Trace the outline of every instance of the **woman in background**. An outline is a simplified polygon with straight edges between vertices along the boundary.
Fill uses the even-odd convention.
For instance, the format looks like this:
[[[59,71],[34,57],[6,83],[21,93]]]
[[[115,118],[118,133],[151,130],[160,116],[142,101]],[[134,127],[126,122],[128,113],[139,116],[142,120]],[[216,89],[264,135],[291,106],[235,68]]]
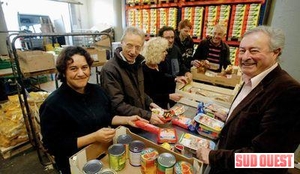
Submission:
[[[169,109],[168,106],[169,102],[172,101],[177,102],[182,98],[182,94],[173,93],[169,93],[170,85],[174,83],[174,81],[182,82],[185,77],[181,76],[175,78],[170,76],[166,76],[163,72],[160,71],[158,64],[165,60],[167,53],[168,46],[168,42],[165,38],[159,37],[154,37],[147,42],[141,54],[145,57],[145,61],[143,63],[144,81],[145,91],[153,100],[156,104],[165,109]],[[172,89],[176,87],[172,85]]]
[[[111,100],[99,85],[88,83],[91,73],[91,68],[93,60],[87,51],[80,47],[71,46],[66,48],[65,48],[57,58],[56,67],[58,71],[58,77],[61,81],[62,85],[52,93],[49,96],[40,107],[41,130],[44,145],[50,154],[54,155],[57,168],[64,174],[70,174],[69,158],[83,147],[95,142],[107,143],[111,141],[115,134],[115,130],[109,127],[112,125],[126,125],[135,126],[134,121],[142,119],[137,116],[126,117],[118,116],[114,116],[114,114],[111,110]]]

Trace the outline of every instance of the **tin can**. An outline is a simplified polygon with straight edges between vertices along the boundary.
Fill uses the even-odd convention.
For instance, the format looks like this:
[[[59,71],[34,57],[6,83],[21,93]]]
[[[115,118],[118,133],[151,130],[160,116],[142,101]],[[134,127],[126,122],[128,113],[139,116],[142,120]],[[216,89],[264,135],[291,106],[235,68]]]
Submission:
[[[94,159],[89,161],[84,165],[82,171],[83,169],[84,174],[100,174],[100,172],[103,166],[102,162],[96,159]]]
[[[103,169],[100,174],[117,174],[117,172],[112,169]]]
[[[125,148],[123,144],[114,144],[110,146],[108,150],[109,156],[109,162],[110,168],[116,171],[120,171],[121,170],[125,167],[126,161],[125,152]]]
[[[175,174],[194,174],[194,170],[193,166],[189,163],[185,161],[180,161],[176,163],[174,167],[174,170]]]
[[[122,134],[124,135],[119,135],[117,139],[117,143],[119,144],[123,144],[125,147],[125,154],[127,160],[129,157],[129,144],[132,140],[132,137],[131,136],[127,134]]]
[[[174,155],[170,153],[163,153],[161,154],[160,154],[157,160],[158,162],[158,167],[157,174],[173,174],[173,166],[175,165],[176,161],[176,159]]]
[[[156,174],[157,170],[157,160],[159,153],[155,149],[151,148],[145,148],[141,153],[141,173],[144,174]]]
[[[144,142],[137,140],[132,141],[129,145],[129,160],[131,165],[134,166],[140,166],[141,164],[141,159],[139,158],[141,158],[140,154],[141,156],[141,152],[145,147],[145,146]]]

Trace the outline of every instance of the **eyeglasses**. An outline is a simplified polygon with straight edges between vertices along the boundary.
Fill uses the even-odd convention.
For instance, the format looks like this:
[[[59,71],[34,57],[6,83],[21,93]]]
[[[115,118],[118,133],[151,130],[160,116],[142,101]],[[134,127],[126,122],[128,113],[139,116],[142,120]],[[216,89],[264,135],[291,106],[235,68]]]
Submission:
[[[140,52],[142,48],[142,46],[130,44],[131,43],[125,43],[126,50],[127,49],[132,50],[134,47],[136,51]]]

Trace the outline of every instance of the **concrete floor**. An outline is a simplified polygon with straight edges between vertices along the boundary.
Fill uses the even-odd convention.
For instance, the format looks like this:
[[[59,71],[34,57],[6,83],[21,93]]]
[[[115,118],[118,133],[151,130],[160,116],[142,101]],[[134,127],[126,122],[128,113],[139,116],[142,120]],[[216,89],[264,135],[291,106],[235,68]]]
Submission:
[[[51,166],[44,166],[40,163],[37,152],[33,147],[32,147],[27,150],[18,154],[7,159],[3,159],[1,155],[0,158],[0,174],[58,174],[59,172],[50,165]]]

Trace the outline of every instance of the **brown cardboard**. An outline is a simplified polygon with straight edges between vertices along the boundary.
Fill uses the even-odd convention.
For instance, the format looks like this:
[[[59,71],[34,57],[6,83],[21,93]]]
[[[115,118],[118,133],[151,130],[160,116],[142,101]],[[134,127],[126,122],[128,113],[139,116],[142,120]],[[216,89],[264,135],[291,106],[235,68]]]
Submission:
[[[101,48],[89,47],[91,48],[85,48],[87,51],[91,56],[94,60],[94,61],[99,62],[105,62],[107,61],[106,50]]]
[[[237,86],[236,85],[241,83],[241,75],[239,74],[232,74],[230,79],[222,76],[217,76],[213,77],[205,75],[206,74],[200,73],[198,72],[197,68],[193,67],[192,66],[191,71],[194,80],[197,80],[214,84],[226,86],[233,87]]]
[[[70,167],[71,169],[71,173],[76,174],[83,174],[82,169],[82,168],[86,162],[92,159],[94,159],[101,155],[101,154],[105,153],[106,155],[105,157],[101,159],[101,161],[104,165],[103,169],[108,168],[109,168],[109,162],[108,164],[109,159],[107,154],[107,150],[110,145],[114,142],[116,142],[117,137],[120,135],[125,134],[129,134],[132,136],[133,140],[139,140],[144,142],[146,146],[146,147],[150,147],[154,148],[160,153],[167,152],[171,153],[175,156],[177,161],[181,161],[181,160],[189,162],[194,165],[195,168],[197,172],[197,174],[201,174],[203,170],[203,165],[200,161],[195,158],[188,158],[182,155],[166,149],[149,140],[131,132],[125,127],[121,126],[117,128],[115,137],[114,138],[113,142],[112,142],[108,144],[93,144],[88,146],[80,151],[69,158]],[[141,173],[140,168],[141,167],[134,167],[130,165],[129,160],[127,160],[126,165],[124,169],[118,172],[118,174],[139,174]]]
[[[98,47],[110,48],[111,46],[111,42],[110,38],[107,37],[109,36],[105,36],[103,35],[101,39],[101,40],[96,42],[95,45]]]
[[[40,71],[52,69],[55,69],[55,62],[53,54],[44,52],[45,51],[17,51],[18,56],[21,70],[23,73],[27,73]]]
[[[190,93],[186,91],[182,90],[185,88],[181,87],[180,88],[180,84],[177,84],[176,91],[176,93],[182,94],[183,96],[179,102],[179,103],[183,103],[197,108],[198,105],[200,101],[210,103],[208,102],[213,102],[222,106],[229,108],[234,98],[238,92],[240,88],[241,85],[239,84],[236,85],[234,89],[230,89],[216,86],[212,85],[205,84],[196,82],[191,82],[191,84],[189,84],[192,88],[201,89],[212,92],[213,93],[217,95],[218,94],[228,96],[230,100],[228,101],[223,101],[212,98],[195,93]]]

